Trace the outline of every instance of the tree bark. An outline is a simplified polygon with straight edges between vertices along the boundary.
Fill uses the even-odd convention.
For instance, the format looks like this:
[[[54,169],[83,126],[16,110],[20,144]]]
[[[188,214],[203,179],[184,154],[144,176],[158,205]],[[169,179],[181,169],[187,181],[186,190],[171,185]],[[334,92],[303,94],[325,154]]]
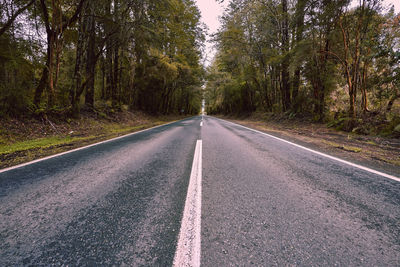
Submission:
[[[88,37],[86,56],[86,86],[85,105],[90,109],[94,109],[94,93],[95,71],[96,62],[95,47],[95,29],[94,6],[94,2],[90,1],[87,6],[86,18],[87,24],[87,39]]]
[[[114,107],[118,107],[119,103],[119,98],[118,100],[119,94],[119,57],[120,47],[119,38],[120,32],[118,29],[116,36],[114,37],[113,58],[113,65],[111,71],[112,71],[111,75],[113,76],[112,83],[111,94],[112,106]],[[118,0],[114,0],[114,16],[117,17],[119,13],[119,5]]]
[[[41,97],[45,89],[47,84],[48,74],[48,65],[47,61],[49,60],[46,60],[46,62],[42,72],[42,75],[38,85],[35,90],[34,99],[34,106],[37,108],[39,108],[41,100]]]
[[[50,108],[54,105],[55,101],[54,78],[54,60],[55,44],[62,34],[65,29],[71,25],[77,20],[82,9],[83,3],[87,0],[81,0],[78,5],[72,17],[64,21],[62,18],[61,9],[58,2],[57,3],[53,0],[52,2],[53,18],[52,16],[53,25],[50,24],[50,20],[49,11],[46,4],[47,0],[40,0],[40,5],[44,20],[47,36],[47,48],[46,63],[42,73],[42,77],[40,81],[38,86],[35,91],[34,103],[37,108],[40,104],[41,96],[44,90],[47,89],[48,93],[48,100],[47,107]]]
[[[79,104],[80,96],[79,92],[81,91],[82,83],[82,75],[81,71],[82,67],[82,59],[84,56],[84,44],[85,38],[84,19],[82,15],[79,18],[79,24],[78,37],[76,51],[75,67],[74,71],[73,80],[73,84],[70,91],[70,98],[72,109],[73,116],[78,117],[79,115]]]
[[[283,15],[282,28],[282,52],[284,57],[281,66],[282,88],[281,86],[282,108],[283,111],[287,111],[290,107],[291,97],[290,99],[289,66],[289,58],[287,54],[289,50],[289,42],[288,19],[288,11],[287,0],[282,0],[282,11]]]
[[[306,0],[298,0],[296,7],[296,44],[299,45],[299,43],[303,40],[304,20],[305,10]],[[297,104],[298,90],[299,92],[300,83],[301,65],[301,61],[300,63],[296,68],[294,73],[292,90],[293,90],[292,94],[292,98]]]
[[[367,83],[367,78],[368,64],[366,63],[364,63],[363,69],[362,73],[361,84],[360,88],[362,93],[362,108],[364,115],[367,111],[368,113],[368,100],[366,86],[367,86],[366,81]]]
[[[353,84],[351,67],[348,58],[349,50],[348,35],[343,25],[342,19],[339,20],[339,25],[341,29],[343,45],[344,57],[344,59],[342,63],[345,70],[346,81],[347,83],[349,94],[349,110],[348,112],[350,117],[354,119],[356,114],[355,111],[355,93],[354,89],[355,89]]]
[[[119,77],[119,70],[118,72],[119,66],[119,46],[120,45],[116,44],[114,46],[114,56],[112,74],[113,78],[112,82],[113,81],[111,94],[112,104],[113,107],[117,107],[119,103],[118,99]]]

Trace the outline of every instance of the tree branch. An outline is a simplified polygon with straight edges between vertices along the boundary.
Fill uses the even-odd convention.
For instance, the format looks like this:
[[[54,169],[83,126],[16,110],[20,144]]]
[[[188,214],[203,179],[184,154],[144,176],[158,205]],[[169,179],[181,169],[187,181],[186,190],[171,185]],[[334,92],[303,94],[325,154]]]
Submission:
[[[76,9],[74,14],[62,25],[62,29],[65,29],[75,22],[78,18],[80,13],[81,13],[84,3],[88,0],[80,0],[80,1]]]
[[[43,13],[45,26],[46,27],[46,31],[49,35],[51,33],[51,29],[49,21],[49,15],[45,1],[46,0],[42,0],[40,1],[41,5],[41,8]]]
[[[0,32],[0,36],[4,34],[9,28],[18,16],[27,9],[33,4],[37,1],[35,0],[31,0],[30,2],[23,7],[18,10],[17,11],[11,18],[9,18],[7,22],[1,27]]]

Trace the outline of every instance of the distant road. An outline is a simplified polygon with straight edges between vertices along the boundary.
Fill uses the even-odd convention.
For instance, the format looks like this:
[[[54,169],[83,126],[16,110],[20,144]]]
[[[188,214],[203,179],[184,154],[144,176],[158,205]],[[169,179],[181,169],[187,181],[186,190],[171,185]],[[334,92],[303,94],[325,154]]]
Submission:
[[[212,266],[284,266],[288,265],[323,266],[400,266],[400,183],[394,174],[382,174],[325,156],[229,122],[206,116],[197,116],[24,166],[0,172],[0,266],[29,265],[48,265],[97,266],[102,265],[170,266],[186,256],[192,265]]]

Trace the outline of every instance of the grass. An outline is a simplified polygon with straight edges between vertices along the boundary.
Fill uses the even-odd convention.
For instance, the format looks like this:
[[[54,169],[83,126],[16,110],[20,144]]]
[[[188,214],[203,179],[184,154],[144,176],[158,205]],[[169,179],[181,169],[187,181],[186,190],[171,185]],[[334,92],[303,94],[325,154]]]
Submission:
[[[159,125],[166,122],[158,121],[157,122],[134,126],[127,127],[116,124],[108,124],[103,126],[103,131],[95,135],[91,135],[82,137],[62,136],[54,136],[23,141],[17,142],[10,144],[0,142],[0,155],[30,150],[51,148],[52,147],[58,147],[78,143],[86,143],[86,141],[94,140],[98,139],[99,140],[104,139],[104,137],[111,138],[120,135],[138,131],[139,130],[152,127],[152,126]]]
[[[159,121],[159,120],[132,126],[128,126],[123,124],[113,123],[102,124],[100,125],[96,122],[88,121],[94,129],[98,129],[96,132],[86,133],[74,132],[80,136],[74,136],[62,134],[27,140],[22,140],[14,142],[8,141],[0,136],[0,168],[6,167],[33,160],[42,157],[62,152],[79,147],[87,145],[119,136],[160,125],[165,123],[168,121]]]
[[[48,137],[18,142],[11,144],[0,144],[0,155],[29,150],[41,148],[42,149],[52,147],[65,145],[70,144],[74,142],[89,140],[94,138],[94,136],[80,137],[71,137],[69,136],[65,137],[57,136]]]
[[[0,146],[7,143],[7,140],[1,136],[0,137]]]
[[[28,120],[24,121],[16,119],[12,119],[0,121],[0,169],[8,167],[33,160],[95,143],[156,126],[184,118],[184,116],[173,116],[153,117],[142,113],[120,112],[119,117],[108,117],[107,120],[95,118],[91,116],[82,116],[82,118],[76,120],[60,121],[54,123],[55,127],[46,123],[34,120]]]
[[[387,160],[388,163],[395,165],[400,166],[400,160],[398,159],[396,160]]]
[[[371,140],[369,141],[368,141],[365,143],[372,145],[379,145],[377,143]]]
[[[166,122],[158,122],[158,121],[153,123],[140,125],[135,126],[121,127],[122,126],[117,124],[107,125],[102,129],[106,130],[104,131],[110,134],[121,134],[125,133],[134,132],[142,129],[149,128]]]
[[[334,142],[323,140],[322,142],[327,145],[337,148],[342,149],[346,151],[357,153],[361,152],[362,150],[362,149],[357,147],[351,146],[342,145]]]
[[[357,147],[349,146],[344,146],[341,148],[347,151],[358,153],[362,151],[362,149]]]
[[[341,148],[343,146],[339,144],[334,142],[323,140],[322,143],[327,144],[325,145],[332,146],[337,148]]]

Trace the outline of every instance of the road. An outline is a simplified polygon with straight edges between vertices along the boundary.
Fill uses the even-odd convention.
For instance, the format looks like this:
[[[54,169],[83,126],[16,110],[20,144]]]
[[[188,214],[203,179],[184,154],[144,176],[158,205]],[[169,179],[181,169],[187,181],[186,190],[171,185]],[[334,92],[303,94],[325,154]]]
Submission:
[[[0,266],[31,265],[50,265],[95,266],[100,265],[171,266],[181,252],[189,247],[202,266],[274,266],[291,265],[320,266],[324,265],[359,266],[400,266],[400,182],[384,176],[277,139],[216,118],[197,116],[24,166],[0,172]],[[198,246],[182,245],[185,229],[189,229],[189,241],[198,240]],[[186,208],[199,200],[196,208]]]

